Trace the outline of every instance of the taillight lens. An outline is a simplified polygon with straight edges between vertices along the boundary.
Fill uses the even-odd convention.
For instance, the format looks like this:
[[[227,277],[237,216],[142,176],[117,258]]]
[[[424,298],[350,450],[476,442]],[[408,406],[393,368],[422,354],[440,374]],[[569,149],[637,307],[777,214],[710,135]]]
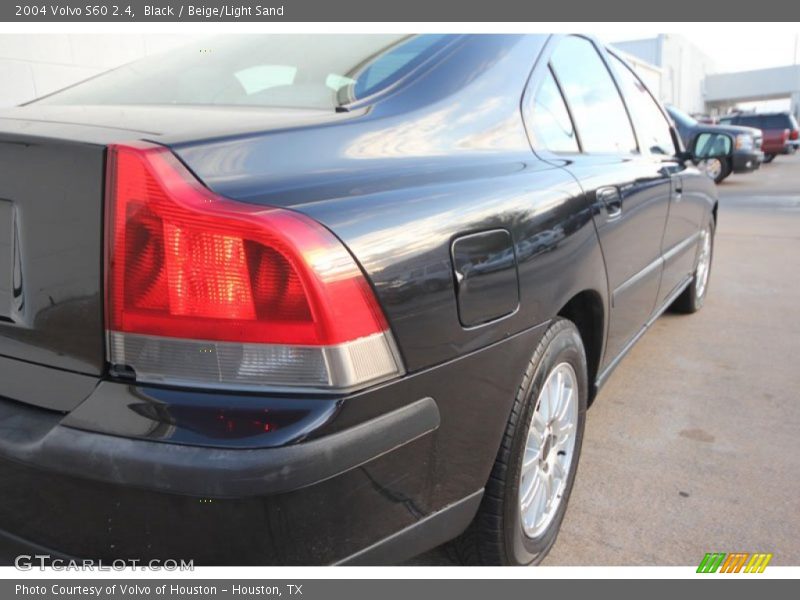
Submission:
[[[151,143],[109,146],[107,182],[107,322],[110,363],[134,369],[137,380],[163,383],[238,386],[266,386],[350,389],[401,373],[401,367],[387,323],[372,291],[350,254],[327,229],[297,212],[236,202],[216,195],[202,185],[168,149]]]
[[[790,139],[793,140],[798,140],[800,137],[800,130],[795,129],[791,131],[790,135]]]

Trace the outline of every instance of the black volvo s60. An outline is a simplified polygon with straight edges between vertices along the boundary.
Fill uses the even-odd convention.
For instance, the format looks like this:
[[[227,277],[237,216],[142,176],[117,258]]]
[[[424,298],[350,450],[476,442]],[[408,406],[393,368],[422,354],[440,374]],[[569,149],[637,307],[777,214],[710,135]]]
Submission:
[[[589,37],[577,35],[289,36],[221,37],[125,66],[0,115],[0,538],[7,557],[31,548],[55,556],[101,559],[182,558],[201,564],[392,563],[448,541],[466,562],[528,565],[542,560],[555,539],[574,483],[588,406],[622,357],[667,307],[693,313],[704,304],[711,264],[717,201],[713,183],[694,166],[712,151],[683,148],[660,104],[621,58]]]

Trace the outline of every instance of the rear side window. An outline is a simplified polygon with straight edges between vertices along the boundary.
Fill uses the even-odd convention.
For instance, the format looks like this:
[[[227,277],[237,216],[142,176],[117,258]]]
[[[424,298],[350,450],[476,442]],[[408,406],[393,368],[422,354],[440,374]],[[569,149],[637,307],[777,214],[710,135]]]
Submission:
[[[364,98],[389,87],[435,55],[458,36],[443,35],[294,35],[236,35],[203,39],[168,53],[147,58],[116,69],[37,101],[42,104],[79,105],[241,105],[276,107],[333,109],[341,105]]]
[[[735,122],[738,125],[757,128],[763,128],[767,126],[760,117],[754,116],[739,116]]]
[[[762,117],[763,123],[763,128],[768,129],[791,129],[791,125],[787,116],[785,115],[770,115]]]
[[[606,66],[593,44],[585,38],[570,36],[560,41],[551,58],[551,64],[569,106],[584,151],[602,153],[632,153],[638,150],[627,112],[614,82]]]
[[[611,62],[618,73],[624,95],[627,101],[642,150],[652,154],[672,156],[676,153],[669,123],[659,107],[643,83],[623,61],[611,54]]]
[[[572,122],[560,91],[551,71],[548,69],[545,76],[532,101],[526,106],[525,115],[530,131],[533,147],[544,149],[557,153],[564,152],[579,152],[579,146]]]

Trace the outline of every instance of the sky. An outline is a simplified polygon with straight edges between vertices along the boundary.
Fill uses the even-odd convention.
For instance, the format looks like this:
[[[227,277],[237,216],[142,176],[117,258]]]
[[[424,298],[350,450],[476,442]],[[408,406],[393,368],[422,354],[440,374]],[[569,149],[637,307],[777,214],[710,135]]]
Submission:
[[[757,69],[795,64],[800,61],[799,51],[796,46],[797,34],[793,36],[763,33],[754,35],[751,39],[745,41],[734,39],[713,40],[703,36],[686,36],[697,46],[714,60],[721,72],[737,71]]]

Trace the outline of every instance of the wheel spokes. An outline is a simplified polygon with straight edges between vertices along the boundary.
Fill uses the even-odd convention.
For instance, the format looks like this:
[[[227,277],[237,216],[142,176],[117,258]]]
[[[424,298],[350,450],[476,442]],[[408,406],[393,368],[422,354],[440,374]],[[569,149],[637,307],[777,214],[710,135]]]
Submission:
[[[565,470],[564,466],[561,461],[557,458],[554,462],[553,467],[553,475],[557,480],[561,481],[565,479],[567,474]]]
[[[556,440],[554,448],[557,450],[561,450],[570,442],[575,429],[575,425],[566,421],[561,421],[558,428],[553,430],[556,437]]]
[[[542,481],[541,472],[538,468],[533,474],[527,487],[521,499],[521,507],[523,515],[528,509],[540,493],[541,495]]]
[[[526,439],[520,472],[519,489],[519,503],[521,520],[526,536],[535,537],[547,528],[560,505],[571,467],[578,421],[578,391],[576,373],[569,363],[564,362],[553,368],[540,389]]]

